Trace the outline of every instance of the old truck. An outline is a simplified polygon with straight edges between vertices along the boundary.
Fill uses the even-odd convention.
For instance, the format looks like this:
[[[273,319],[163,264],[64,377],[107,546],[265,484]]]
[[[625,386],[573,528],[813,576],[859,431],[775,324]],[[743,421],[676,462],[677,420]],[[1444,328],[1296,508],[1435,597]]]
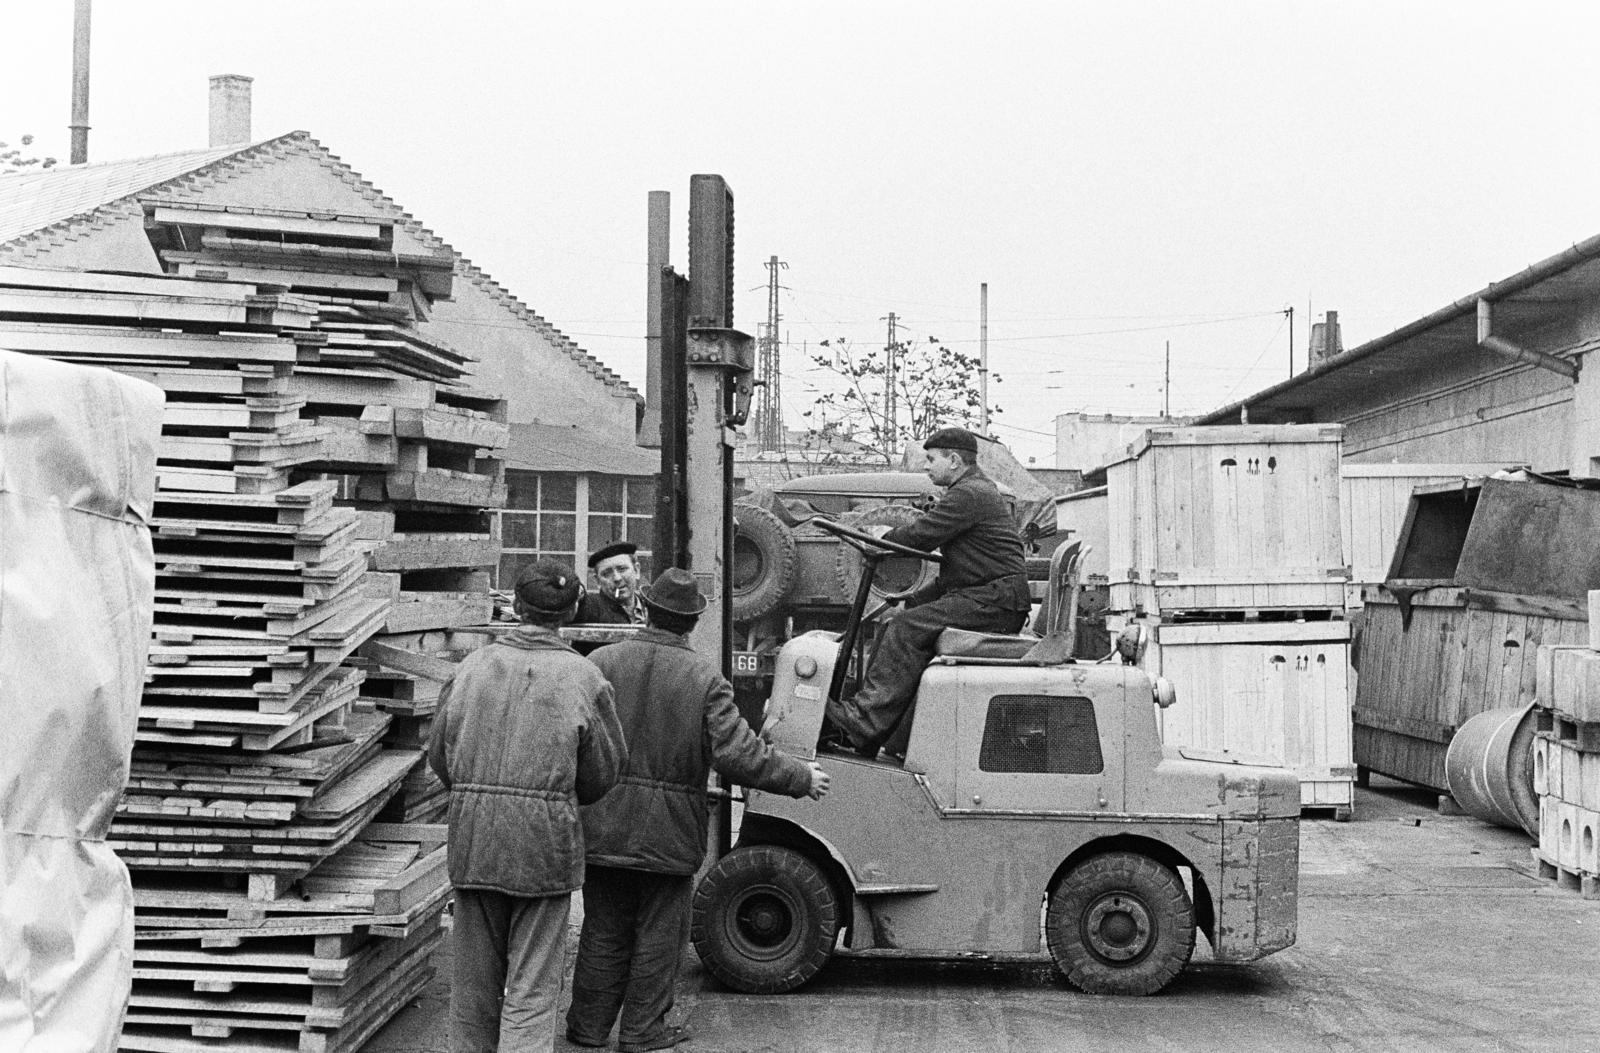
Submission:
[[[1249,963],[1295,942],[1300,798],[1295,773],[1224,753],[1163,747],[1155,711],[1176,701],[1172,685],[1135,667],[1143,629],[1118,641],[1123,662],[1075,660],[1058,623],[1043,639],[947,630],[920,684],[909,747],[903,764],[832,753],[823,758],[833,777],[833,792],[821,803],[746,790],[738,842],[708,872],[694,893],[692,941],[710,972],[737,990],[771,993],[799,988],[834,955],[1027,960],[1048,955],[1072,984],[1091,993],[1145,995],[1163,989],[1189,962],[1197,929],[1207,935],[1215,962]],[[762,732],[791,755],[815,757],[827,698],[847,689],[849,655],[871,592],[863,581],[843,633],[812,629],[788,640],[779,654]],[[817,524],[859,548],[868,576],[886,556],[938,559],[843,526]]]

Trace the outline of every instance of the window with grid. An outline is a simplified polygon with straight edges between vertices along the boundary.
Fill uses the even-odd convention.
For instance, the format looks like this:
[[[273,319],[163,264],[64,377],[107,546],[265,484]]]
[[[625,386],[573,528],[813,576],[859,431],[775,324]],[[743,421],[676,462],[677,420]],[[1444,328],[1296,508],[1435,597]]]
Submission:
[[[1015,773],[1099,774],[1104,768],[1093,704],[1088,698],[1028,695],[999,695],[990,700],[979,757],[979,769],[986,772]]]
[[[523,565],[543,557],[560,559],[576,567],[583,565],[578,550],[578,475],[571,473],[543,473],[507,471],[507,505],[499,516],[502,548],[498,571],[497,588],[510,589]]]
[[[592,475],[588,477],[588,550],[592,551],[618,540],[627,540],[637,545],[641,576],[647,581],[651,578],[651,555],[656,497],[656,480],[652,478],[633,478],[618,476]]]

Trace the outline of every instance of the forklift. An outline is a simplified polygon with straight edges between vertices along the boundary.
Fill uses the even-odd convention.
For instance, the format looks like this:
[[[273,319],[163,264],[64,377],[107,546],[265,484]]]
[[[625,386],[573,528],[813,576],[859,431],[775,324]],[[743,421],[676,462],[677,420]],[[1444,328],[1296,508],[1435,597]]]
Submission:
[[[719,790],[714,857],[693,895],[692,940],[709,973],[737,991],[778,994],[802,987],[833,957],[1053,962],[1070,983],[1091,994],[1151,995],[1184,970],[1202,931],[1217,963],[1249,963],[1292,945],[1296,939],[1300,793],[1295,772],[1227,752],[1163,746],[1156,714],[1177,701],[1173,685],[1138,668],[1148,630],[1133,626],[1106,659],[1088,662],[1071,654],[1077,552],[1064,546],[1053,560],[1040,636],[1010,636],[947,629],[919,684],[904,762],[819,750],[826,702],[849,694],[869,659],[863,641],[890,601],[867,610],[878,564],[891,557],[939,562],[940,558],[819,517],[811,522],[860,550],[865,568],[843,631],[811,630],[787,640],[776,658],[772,694],[749,722],[792,757],[823,760],[834,780],[823,802],[745,790]],[[691,182],[689,280],[660,263],[660,362],[662,472],[657,520],[656,563],[689,568],[711,601],[691,641],[731,675],[732,443],[749,409],[752,340],[731,328],[733,198],[721,176],[694,176]],[[665,224],[652,194],[652,255]],[[734,801],[743,805],[736,840],[732,837]]]

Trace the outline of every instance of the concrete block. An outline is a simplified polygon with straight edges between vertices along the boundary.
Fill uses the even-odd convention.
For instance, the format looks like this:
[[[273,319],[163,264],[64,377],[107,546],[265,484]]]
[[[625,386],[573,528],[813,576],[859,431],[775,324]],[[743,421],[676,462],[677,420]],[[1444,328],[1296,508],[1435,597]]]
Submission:
[[[1580,762],[1581,768],[1579,794],[1576,803],[1583,808],[1600,811],[1600,754],[1590,753],[1582,755]]]
[[[1579,807],[1577,815],[1578,824],[1577,869],[1585,874],[1593,875],[1600,874],[1600,811]]]
[[[1588,622],[1589,644],[1591,649],[1600,650],[1600,590],[1588,590],[1588,605],[1589,617]]]
[[[1600,652],[1586,647],[1558,646],[1553,646],[1550,655],[1550,680],[1548,693],[1540,696],[1541,702],[1572,720],[1583,722],[1600,721]]]
[[[1562,769],[1565,753],[1560,742],[1553,738],[1542,738],[1546,745],[1547,771],[1546,794],[1557,801],[1562,799]]]
[[[1544,796],[1549,793],[1549,782],[1548,775],[1549,759],[1548,754],[1552,745],[1550,741],[1541,736],[1535,736],[1533,743],[1533,789],[1536,795]]]
[[[1578,807],[1573,804],[1563,802],[1558,805],[1558,835],[1556,860],[1561,867],[1570,870],[1577,870],[1579,834]]]
[[[1536,654],[1535,677],[1535,692],[1537,703],[1548,707],[1552,706],[1550,699],[1555,690],[1554,681],[1554,660],[1557,652],[1572,650],[1592,650],[1588,646],[1577,644],[1540,644]]]
[[[1540,803],[1539,849],[1543,857],[1553,863],[1557,860],[1559,843],[1560,802],[1548,796],[1541,796]]]
[[[1558,744],[1562,753],[1560,790],[1558,795],[1563,802],[1577,806],[1583,806],[1582,770],[1585,757],[1572,743],[1562,742]]]

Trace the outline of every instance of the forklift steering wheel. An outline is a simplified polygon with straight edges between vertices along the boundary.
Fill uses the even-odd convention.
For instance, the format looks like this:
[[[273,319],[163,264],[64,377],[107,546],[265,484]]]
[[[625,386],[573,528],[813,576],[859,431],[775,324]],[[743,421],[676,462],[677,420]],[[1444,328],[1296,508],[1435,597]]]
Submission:
[[[838,536],[859,549],[864,545],[876,548],[884,552],[893,553],[929,561],[941,565],[944,561],[942,556],[886,540],[826,518],[818,517],[811,520],[818,527]]]

